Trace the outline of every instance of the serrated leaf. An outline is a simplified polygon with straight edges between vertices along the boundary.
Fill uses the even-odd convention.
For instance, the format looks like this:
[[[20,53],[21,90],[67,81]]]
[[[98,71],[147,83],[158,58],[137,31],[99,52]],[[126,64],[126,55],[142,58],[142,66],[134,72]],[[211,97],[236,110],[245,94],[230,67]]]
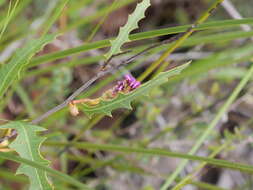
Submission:
[[[143,0],[142,2],[138,4],[134,12],[130,15],[129,16],[127,23],[121,28],[117,37],[117,38],[111,41],[111,48],[109,52],[105,54],[106,59],[108,60],[111,56],[116,54],[121,53],[121,46],[125,43],[130,41],[129,39],[129,35],[131,31],[138,28],[138,22],[145,17],[145,13],[146,9],[150,6],[150,0]]]
[[[39,39],[35,39],[28,42],[26,46],[17,50],[17,51],[11,60],[9,64],[4,64],[0,69],[0,99],[1,99],[9,87],[19,78],[20,74],[28,63],[31,58],[47,44],[50,43],[54,38],[55,40],[56,35],[47,35]]]
[[[168,78],[178,74],[183,70],[190,64],[188,63],[181,66],[175,68],[166,72],[162,72],[154,78],[139,87],[133,91],[129,93],[126,94],[120,93],[113,99],[106,100],[102,99],[101,100],[96,106],[90,106],[86,104],[81,104],[80,107],[86,114],[90,117],[95,114],[104,114],[110,116],[111,116],[112,111],[116,109],[121,108],[131,109],[131,101],[142,95],[145,96],[147,95],[149,91],[163,83],[167,82]]]
[[[0,126],[0,129],[9,129],[9,128],[17,130],[18,134],[18,135],[14,141],[9,145],[10,148],[15,150],[19,155],[21,157],[27,159],[45,166],[49,166],[49,162],[43,158],[42,157],[40,153],[40,147],[45,138],[37,136],[36,132],[43,131],[46,129],[27,123],[23,122],[10,122],[10,123]],[[16,173],[17,174],[23,174],[28,176],[30,180],[30,185],[29,190],[52,190],[53,188],[50,184],[47,178],[46,172],[33,167],[27,165],[21,164]]]

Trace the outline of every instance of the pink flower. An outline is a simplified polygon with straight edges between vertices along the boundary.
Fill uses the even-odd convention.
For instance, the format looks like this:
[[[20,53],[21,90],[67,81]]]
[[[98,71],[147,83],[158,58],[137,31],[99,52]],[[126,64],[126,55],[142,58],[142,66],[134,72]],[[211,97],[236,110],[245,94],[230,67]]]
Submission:
[[[139,81],[136,81],[129,86],[133,89],[134,89],[138,88],[141,84]]]
[[[123,90],[125,85],[124,86],[124,81],[118,81],[117,86],[116,87],[117,91],[122,91]]]
[[[114,88],[114,93],[120,92],[124,92],[124,91],[128,92],[133,90],[137,88],[142,84],[138,81],[132,76],[128,74],[124,76],[124,80],[120,81],[119,80],[117,84]]]
[[[131,90],[135,89],[140,86],[141,83],[138,81],[132,76],[128,74],[129,75],[125,75],[124,77],[128,84],[131,88]]]
[[[134,82],[137,80],[135,78],[128,74],[124,76],[125,79],[129,84]]]

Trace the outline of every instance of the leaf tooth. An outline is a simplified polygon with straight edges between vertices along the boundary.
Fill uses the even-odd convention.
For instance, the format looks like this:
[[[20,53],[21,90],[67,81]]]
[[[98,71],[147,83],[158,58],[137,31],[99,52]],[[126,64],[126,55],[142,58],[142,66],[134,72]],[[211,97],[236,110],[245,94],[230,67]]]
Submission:
[[[24,170],[25,165],[20,165],[16,171],[15,175],[16,173],[16,175],[23,174],[24,174],[23,170]]]
[[[121,103],[121,106],[124,108],[132,110],[132,107],[130,101],[128,102]]]
[[[110,117],[112,117],[112,115],[111,110],[102,110],[102,113]]]
[[[84,111],[86,115],[90,120],[94,114],[94,113],[86,111]]]

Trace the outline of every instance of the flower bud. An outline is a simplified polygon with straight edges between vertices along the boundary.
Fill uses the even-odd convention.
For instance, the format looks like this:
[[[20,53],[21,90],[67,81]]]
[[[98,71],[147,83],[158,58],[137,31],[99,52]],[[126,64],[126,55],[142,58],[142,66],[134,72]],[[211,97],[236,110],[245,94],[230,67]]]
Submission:
[[[69,104],[69,108],[71,115],[76,116],[80,113],[79,112],[77,105],[76,107],[76,104],[73,104],[71,101]]]

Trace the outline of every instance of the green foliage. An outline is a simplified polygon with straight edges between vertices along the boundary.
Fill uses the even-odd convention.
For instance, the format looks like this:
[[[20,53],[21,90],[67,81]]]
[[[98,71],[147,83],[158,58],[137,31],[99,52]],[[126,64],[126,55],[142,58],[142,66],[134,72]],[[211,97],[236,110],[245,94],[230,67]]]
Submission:
[[[206,129],[200,136],[196,141],[194,146],[193,146],[189,152],[190,155],[192,155],[196,153],[197,151],[208,137],[212,132],[226,112],[227,112],[229,108],[235,100],[244,87],[251,78],[253,74],[253,64],[252,64],[249,70],[245,76],[244,76],[240,82],[233,91],[229,97],[223,105],[219,110],[215,117],[211,122]],[[181,172],[188,162],[189,161],[185,160],[183,161],[182,161],[166,181],[162,189],[166,190],[165,189],[174,181],[177,176]]]
[[[31,66],[35,66],[45,62],[52,61],[82,52],[86,52],[95,49],[97,49],[111,46],[110,45],[110,40],[110,39],[92,42],[76,47],[65,50],[60,51],[51,53],[41,56],[36,57],[31,60]],[[181,32],[185,32],[190,25],[186,25],[182,26],[172,27],[167,28],[138,33],[129,35],[129,40],[134,41],[148,39],[157,37],[170,34],[176,34]],[[219,34],[211,35],[204,36],[205,42],[202,38],[204,37],[193,38],[195,39],[191,41],[190,45],[194,45],[202,43],[218,42],[225,38],[228,40],[232,40],[238,38],[243,38],[248,37],[253,35],[253,32],[236,31],[234,32],[228,32],[224,34],[220,33]],[[253,18],[246,18],[248,19],[232,20],[227,20],[211,22],[204,23],[199,25],[195,30],[197,31],[206,30],[210,30],[224,28],[229,28],[237,26],[241,24],[248,24],[253,22]],[[219,39],[214,38],[218,35]],[[233,38],[231,38],[231,34]]]
[[[81,109],[90,117],[95,114],[104,114],[110,116],[112,111],[119,108],[124,108],[131,109],[131,104],[129,103],[135,99],[140,96],[147,95],[150,90],[162,84],[163,83],[167,82],[168,78],[178,74],[183,70],[190,64],[188,63],[181,66],[175,68],[166,72],[162,72],[157,76],[139,87],[133,91],[127,94],[119,93],[116,98],[115,98],[108,100],[101,99],[99,103],[95,106],[91,106],[84,104],[81,105]]]
[[[44,189],[59,189],[63,190],[90,189],[78,180],[83,180],[96,189],[103,188],[110,189],[115,180],[123,176],[129,181],[129,174],[138,174],[146,181],[145,175],[162,176],[159,180],[166,181],[162,189],[167,189],[173,182],[175,189],[180,189],[190,183],[200,189],[223,189],[216,186],[196,181],[195,176],[200,174],[194,171],[181,178],[177,177],[189,159],[200,164],[201,169],[207,164],[217,167],[226,168],[252,174],[253,167],[248,164],[249,159],[242,159],[242,163],[228,161],[227,155],[236,155],[238,161],[241,157],[235,149],[251,142],[247,135],[253,120],[246,118],[239,122],[241,136],[235,140],[230,139],[225,130],[223,139],[220,130],[215,130],[217,123],[240,93],[240,105],[247,97],[247,104],[253,98],[250,96],[252,83],[245,85],[252,75],[253,69],[247,72],[252,62],[253,45],[248,39],[253,37],[253,30],[241,30],[241,25],[252,27],[253,17],[244,7],[250,8],[250,0],[232,2],[245,18],[224,20],[229,15],[224,11],[213,11],[224,0],[214,0],[215,6],[205,6],[212,1],[203,1],[200,5],[204,10],[195,10],[194,3],[190,2],[186,10],[181,4],[175,4],[181,15],[174,14],[173,6],[167,6],[165,1],[160,1],[152,8],[168,9],[167,14],[157,11],[155,16],[151,14],[144,31],[129,35],[136,28],[150,4],[150,0],[121,0],[105,1],[83,0],[76,1],[62,0],[53,1],[27,0],[0,1],[1,10],[0,15],[0,61],[9,60],[0,64],[0,119],[21,118],[33,118],[44,112],[49,113],[41,125],[50,128],[43,149],[49,158],[55,161],[61,171],[50,168],[47,161],[40,156],[40,145],[44,138],[38,137],[36,133],[45,129],[23,122],[11,122],[0,127],[0,137],[9,135],[9,127],[17,130],[18,136],[10,146],[18,152],[6,153],[8,140],[0,144],[0,176],[1,180],[0,189],[12,189],[12,183],[16,182],[22,190],[28,189],[29,181],[31,181],[31,189],[37,190],[38,184],[43,183]],[[149,69],[151,63],[166,49],[173,49],[172,54],[157,71],[164,69],[168,62],[174,61],[169,67],[180,65],[187,60],[195,60],[186,68],[180,68],[162,73],[131,92],[110,96],[110,90],[97,99],[79,106],[89,116],[98,115],[91,119],[84,117],[69,117],[67,110],[62,107],[54,115],[47,111],[61,103],[84,82],[99,72],[95,65],[120,53],[126,42],[135,42],[131,48],[131,52],[115,58],[115,64],[126,60],[154,43],[159,42],[166,35],[173,36],[180,33],[190,31],[193,16],[204,13],[195,23],[199,23],[209,18],[208,22],[202,23],[193,28],[193,36],[178,35],[175,39],[183,39],[184,43],[179,44],[175,41],[152,49],[138,57],[134,58],[133,62],[116,72],[99,79],[78,98],[94,97],[113,85],[112,83],[126,71],[134,72],[139,78],[143,76],[142,72]],[[103,39],[106,34],[117,29],[106,23],[116,20],[106,15],[118,9],[119,20],[134,5],[142,1],[129,18],[125,26],[121,28],[117,37],[112,39]],[[169,158],[183,159],[167,178],[161,171],[159,159]],[[46,48],[42,55],[33,56],[46,44],[53,40],[54,36],[43,36],[51,32],[64,34],[54,45]],[[168,146],[176,150],[183,140],[193,146],[190,152],[176,152],[168,150]],[[28,176],[12,174],[5,160],[9,160],[22,164],[17,172]],[[39,35],[40,39],[34,40],[16,50],[12,45]],[[251,188],[251,178],[245,178],[245,185],[236,187],[240,189]],[[138,99],[142,101],[135,104],[136,110],[115,110],[121,108],[131,109],[131,101]],[[204,143],[205,156],[198,156],[194,154]],[[139,186],[135,189],[154,189],[152,182],[148,181],[146,188]],[[216,155],[222,152],[222,159],[214,159],[213,149]],[[46,174],[53,178],[53,187],[49,184]],[[103,117],[111,114],[113,110],[116,116],[112,119]],[[105,47],[111,48],[104,57],[102,52]],[[234,109],[241,113],[242,108],[235,104]],[[177,23],[164,23],[164,17],[168,21],[180,21]],[[144,167],[147,163],[152,163],[151,169]],[[104,168],[109,168],[114,172],[103,172]],[[240,79],[244,79],[233,92]],[[68,170],[74,160],[75,166]],[[139,98],[150,93],[150,97]],[[96,173],[96,179],[89,174]],[[81,142],[84,139],[92,142]],[[172,169],[168,166],[161,169]],[[22,83],[14,84],[22,79]],[[225,143],[229,139],[231,145]],[[204,7],[210,7],[205,12]],[[159,89],[153,89],[162,84]],[[170,25],[178,24],[175,28]],[[188,24],[184,26],[186,19]],[[76,134],[74,138],[69,138]]]
[[[125,27],[120,28],[119,34],[115,40],[111,41],[111,47],[110,51],[106,54],[105,55],[106,59],[108,59],[113,55],[121,53],[121,49],[120,49],[123,44],[130,41],[129,39],[129,35],[131,31],[138,28],[138,22],[145,17],[145,13],[146,9],[150,6],[150,0],[143,0],[142,2],[138,4],[135,10],[129,17],[127,23],[123,26]]]
[[[45,138],[37,136],[36,132],[43,131],[46,129],[40,127],[23,122],[10,122],[10,123],[0,126],[0,129],[7,129],[9,128],[17,130],[18,134],[17,138],[9,145],[10,148],[14,150],[18,153],[20,157],[27,159],[45,166],[48,166],[49,162],[47,160],[43,159],[40,153],[40,147],[43,142]],[[24,165],[26,164],[21,164],[16,173],[19,174],[24,174],[28,176],[30,180],[30,190],[48,190],[53,189],[49,182],[48,181],[46,174],[46,172],[30,166]]]
[[[46,165],[41,164],[37,162],[32,161],[28,159],[22,158],[18,156],[13,155],[13,154],[2,152],[0,152],[0,158],[14,161],[18,163],[24,164],[32,168],[35,168],[42,171],[47,172],[47,173],[52,175],[56,178],[64,182],[66,182],[75,186],[78,187],[83,190],[90,189],[90,188],[83,184],[78,181],[70,176],[66,174],[62,173],[58,171],[45,166]]]
[[[0,6],[4,4],[5,0],[0,0]]]
[[[58,19],[67,3],[68,3],[69,0],[61,0],[56,3],[56,5],[57,5],[55,9],[51,12],[53,12],[53,14],[49,16],[50,17],[45,20],[45,24],[43,26],[42,24],[43,30],[42,36],[46,34],[55,22]]]
[[[221,52],[212,54],[206,58],[195,61],[187,68],[180,74],[182,75],[175,76],[171,82],[177,82],[186,78],[203,74],[208,73],[208,71],[219,67],[230,65],[242,61],[248,61],[252,58],[253,48],[252,44],[248,44],[250,45],[246,45],[243,47],[230,49],[222,51]],[[241,73],[240,68],[238,72],[239,73]],[[230,71],[226,69],[225,71],[229,72]],[[223,68],[220,69],[223,70]]]
[[[19,79],[20,76],[22,71],[24,71],[25,68],[31,58],[47,44],[54,40],[56,36],[54,35],[48,35],[39,39],[33,40],[32,40],[23,48],[19,49],[8,64],[4,64],[0,69],[0,99],[1,99],[7,90],[15,81]]]
[[[3,27],[0,33],[0,39],[1,39],[4,32],[5,32],[5,28],[6,29],[8,24],[12,18],[13,15],[16,11],[17,6],[19,2],[19,0],[17,0],[14,5],[12,9],[12,3],[10,0],[9,6],[6,17],[4,22]],[[0,5],[1,7],[1,3],[0,1]]]

